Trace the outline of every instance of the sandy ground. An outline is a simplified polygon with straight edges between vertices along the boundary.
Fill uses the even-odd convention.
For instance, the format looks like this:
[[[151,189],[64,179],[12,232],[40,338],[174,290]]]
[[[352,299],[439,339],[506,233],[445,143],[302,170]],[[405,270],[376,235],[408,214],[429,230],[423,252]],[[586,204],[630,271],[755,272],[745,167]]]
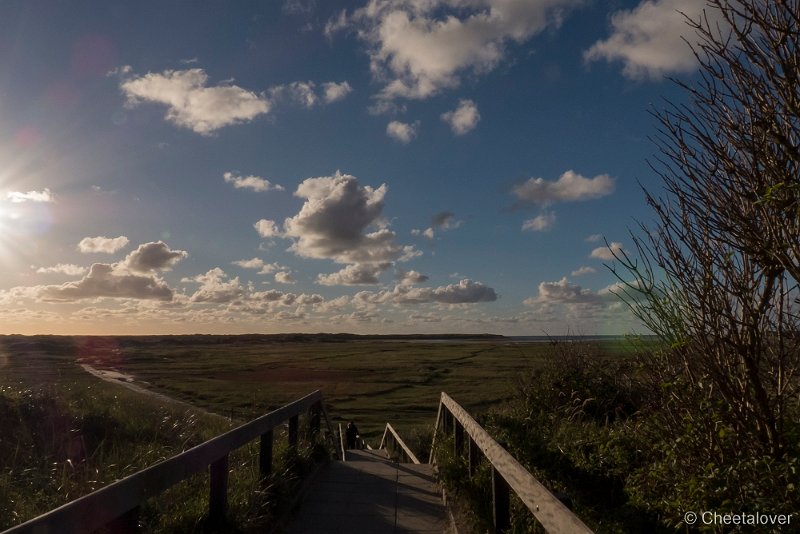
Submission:
[[[131,375],[126,374],[113,369],[99,369],[84,363],[78,364],[87,372],[105,381],[125,387],[133,391],[159,400],[163,402],[183,406],[203,413],[215,417],[222,418],[228,420],[228,418],[193,405],[167,396],[151,390],[137,384],[135,378]]]

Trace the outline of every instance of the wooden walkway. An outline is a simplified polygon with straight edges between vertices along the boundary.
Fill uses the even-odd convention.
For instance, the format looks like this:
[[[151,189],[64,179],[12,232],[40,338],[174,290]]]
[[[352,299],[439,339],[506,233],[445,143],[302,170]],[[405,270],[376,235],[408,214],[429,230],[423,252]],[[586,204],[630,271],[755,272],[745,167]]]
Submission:
[[[438,534],[449,532],[449,521],[431,466],[426,464],[392,463],[382,450],[347,450],[347,462],[333,462],[326,466],[304,500],[293,522],[286,531],[290,534],[357,533],[362,534],[413,533]]]

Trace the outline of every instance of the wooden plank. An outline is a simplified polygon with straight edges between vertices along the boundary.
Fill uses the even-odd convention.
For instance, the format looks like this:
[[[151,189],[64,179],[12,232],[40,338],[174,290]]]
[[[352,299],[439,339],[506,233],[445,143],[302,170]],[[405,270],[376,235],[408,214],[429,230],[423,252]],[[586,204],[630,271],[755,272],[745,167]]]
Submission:
[[[510,529],[510,494],[509,487],[496,468],[492,467],[492,492],[493,520],[494,528],[496,533],[504,533]]]
[[[93,532],[136,507],[146,499],[157,494],[196,473],[203,471],[214,461],[274,428],[295,415],[305,411],[323,398],[318,390],[306,396],[173,457],[136,473],[24,523],[6,530],[3,534],[42,533],[76,534]]]
[[[229,463],[229,456],[226,455],[210,464],[210,482],[209,505],[209,519],[212,524],[223,524],[226,517],[228,506],[227,502]]]
[[[592,533],[590,529],[557,498],[538,481],[510,454],[487,433],[463,408],[448,395],[442,392],[441,402],[453,416],[462,424],[465,430],[502,477],[548,532],[553,533],[575,534]]]
[[[273,431],[270,430],[261,435],[260,442],[259,467],[260,477],[265,480],[272,472],[273,450]]]

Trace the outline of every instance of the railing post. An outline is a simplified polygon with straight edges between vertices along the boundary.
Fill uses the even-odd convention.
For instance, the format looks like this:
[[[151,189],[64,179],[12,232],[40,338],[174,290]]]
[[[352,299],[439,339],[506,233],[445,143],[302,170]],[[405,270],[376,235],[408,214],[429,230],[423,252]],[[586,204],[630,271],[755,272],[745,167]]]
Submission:
[[[468,468],[470,477],[474,476],[477,469],[478,464],[481,458],[481,454],[476,442],[470,437],[468,437]]]
[[[288,434],[288,442],[289,448],[293,450],[297,448],[298,440],[299,416],[295,415],[289,419]]]
[[[510,530],[510,502],[509,487],[507,483],[496,469],[492,465],[492,484],[493,506],[493,520],[496,533],[502,533]]]
[[[463,451],[464,437],[464,429],[462,425],[454,418],[454,456],[459,457]]]
[[[209,522],[218,524],[223,522],[227,513],[227,496],[229,461],[229,457],[226,455],[210,464],[210,488],[209,511]]]
[[[270,428],[270,430],[261,435],[260,442],[259,469],[261,478],[266,479],[272,472],[273,442],[273,432]]]

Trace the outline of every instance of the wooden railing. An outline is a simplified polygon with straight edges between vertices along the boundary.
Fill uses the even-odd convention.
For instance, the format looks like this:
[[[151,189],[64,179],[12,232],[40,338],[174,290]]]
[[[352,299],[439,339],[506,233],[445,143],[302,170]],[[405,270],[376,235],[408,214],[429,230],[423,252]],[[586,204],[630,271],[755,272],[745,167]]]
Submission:
[[[420,464],[420,462],[414,454],[391,425],[391,424],[387,422],[383,436],[380,443],[379,449],[385,449],[402,453],[401,456],[405,458],[408,463]]]
[[[262,477],[268,476],[272,469],[273,430],[288,420],[288,446],[295,449],[298,442],[299,416],[310,411],[310,425],[312,432],[319,431],[321,415],[325,416],[328,430],[333,434],[320,390],[306,396],[173,457],[136,473],[31,520],[7,530],[2,534],[56,534],[89,533],[112,523],[120,530],[136,531],[140,507],[143,502],[185,479],[208,468],[210,469],[209,518],[210,522],[223,521],[227,511],[229,453],[260,437],[259,469]]]
[[[495,530],[502,533],[510,528],[510,489],[514,492],[546,530],[550,533],[581,534],[593,532],[556,497],[539,482],[510,454],[498,443],[457,403],[443,391],[441,397],[431,451],[431,462],[433,462],[436,437],[439,432],[453,432],[455,455],[462,455],[466,445],[470,475],[473,475],[480,459],[479,452],[490,462],[492,471],[493,516]]]

